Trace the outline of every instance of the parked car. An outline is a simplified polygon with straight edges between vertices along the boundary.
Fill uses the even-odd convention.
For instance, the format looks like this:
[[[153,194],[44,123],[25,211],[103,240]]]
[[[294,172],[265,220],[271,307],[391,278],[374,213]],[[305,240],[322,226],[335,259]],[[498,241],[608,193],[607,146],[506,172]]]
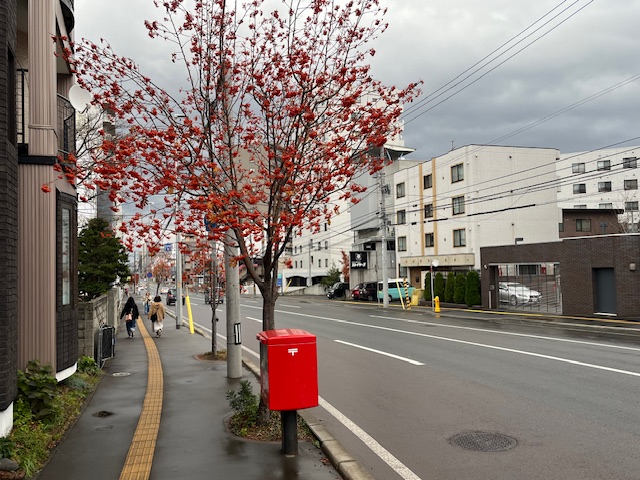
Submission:
[[[355,300],[362,300],[371,301],[376,298],[376,282],[359,283],[355,288],[351,290],[352,298]]]
[[[527,304],[539,303],[542,296],[540,292],[531,289],[523,284],[515,282],[499,282],[499,299],[500,303],[508,303],[513,306]]]
[[[389,301],[398,301],[402,298],[404,300],[411,297],[415,289],[413,286],[409,285],[405,286],[405,279],[401,278],[389,279],[387,287]],[[383,282],[378,282],[377,298],[382,301],[384,298]]]
[[[166,295],[166,304],[170,306],[171,305],[175,305],[176,301],[176,293],[173,289],[168,289]]]
[[[359,294],[359,298],[362,300],[372,301],[376,299],[377,293],[377,282],[367,282],[363,284],[362,283]]]
[[[160,293],[162,295],[167,294],[168,290],[169,292],[169,287],[165,286],[163,286],[162,288],[161,286]]]
[[[336,282],[333,286],[329,287],[326,295],[328,299],[339,298],[345,296],[347,291],[349,290],[349,284],[342,282]]]

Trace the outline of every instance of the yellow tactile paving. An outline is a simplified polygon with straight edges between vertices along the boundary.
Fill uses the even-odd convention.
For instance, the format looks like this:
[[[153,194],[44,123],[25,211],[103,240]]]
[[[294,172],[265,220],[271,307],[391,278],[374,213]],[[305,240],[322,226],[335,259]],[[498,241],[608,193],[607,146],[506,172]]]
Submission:
[[[154,454],[161,416],[163,397],[163,373],[159,354],[155,344],[145,327],[144,322],[139,321],[138,326],[146,347],[148,362],[148,382],[140,418],[123,468],[119,480],[144,480],[149,478]]]

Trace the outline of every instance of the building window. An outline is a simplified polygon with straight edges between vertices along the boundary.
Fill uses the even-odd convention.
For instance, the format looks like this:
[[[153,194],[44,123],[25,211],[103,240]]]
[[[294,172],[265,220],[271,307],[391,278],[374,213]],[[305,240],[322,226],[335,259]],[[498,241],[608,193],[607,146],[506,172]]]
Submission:
[[[458,229],[453,231],[453,239],[454,247],[461,247],[466,246],[466,240],[465,229]]]
[[[623,158],[623,168],[633,168],[633,169],[637,168],[637,158],[635,157],[626,157],[628,158]]]
[[[624,190],[637,190],[638,188],[638,180],[636,179],[633,179],[629,180],[625,180],[624,183]]]
[[[564,223],[560,223],[558,224],[559,226],[559,232],[564,232]]]
[[[591,230],[591,221],[588,219],[576,219],[576,232],[590,232]]]
[[[639,210],[638,205],[638,201],[628,201],[630,202],[625,202],[625,211],[637,211]]]
[[[62,305],[68,305],[71,303],[71,275],[72,271],[71,266],[71,211],[66,208],[62,208],[62,245],[62,257],[61,261],[62,271]]]
[[[585,163],[574,163],[576,164],[572,164],[572,173],[576,174],[585,173]]]
[[[328,227],[327,223],[324,223],[324,231],[326,232],[328,229]]]
[[[597,170],[600,171],[611,170],[611,160],[602,160],[597,162]]]
[[[329,246],[329,245],[328,241],[325,241],[325,245],[324,246],[325,250],[328,250]]]
[[[586,184],[582,183],[580,184],[574,184],[573,187],[573,193],[575,194],[586,193]]]
[[[430,174],[423,176],[423,189],[433,188],[432,187],[432,175]]]
[[[398,225],[402,225],[406,223],[406,211],[404,210],[399,210],[396,215],[397,217],[397,223]]]
[[[295,263],[295,267],[297,270],[298,266],[298,262],[296,259]]]
[[[599,208],[602,209],[613,209],[613,204],[611,203],[601,203],[600,205],[599,203]]]
[[[320,241],[319,241],[317,245],[317,249],[318,251],[322,250],[322,245]]]
[[[325,267],[328,267],[328,259],[325,259]]]
[[[322,263],[320,258],[318,261],[318,267],[321,268],[321,263]]]
[[[407,246],[406,237],[402,236],[404,237],[398,237],[397,240],[397,245],[398,251],[405,251],[407,250]]]
[[[576,209],[587,209],[587,205],[585,204],[580,204],[578,205],[574,205],[573,208]]]
[[[599,182],[598,185],[598,191],[601,192],[610,192],[611,190],[611,182],[609,181],[605,181],[607,182]]]
[[[425,236],[425,247],[434,247],[434,233],[426,233]]]
[[[465,211],[465,205],[464,196],[460,196],[458,197],[454,197],[452,200],[452,214],[454,215],[463,214]]]
[[[462,164],[455,165],[451,167],[451,183],[455,183],[464,180],[464,164],[460,163]]]
[[[396,185],[396,197],[399,198],[405,197],[405,183],[403,182]]]
[[[425,218],[432,218],[433,216],[433,204],[428,204],[424,206],[424,214]]]

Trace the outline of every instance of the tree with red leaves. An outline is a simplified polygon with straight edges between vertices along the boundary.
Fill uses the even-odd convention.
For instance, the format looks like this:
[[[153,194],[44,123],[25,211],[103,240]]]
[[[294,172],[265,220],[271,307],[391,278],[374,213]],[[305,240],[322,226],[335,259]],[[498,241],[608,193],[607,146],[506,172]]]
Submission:
[[[232,10],[224,0],[176,1],[155,1],[165,20],[144,22],[150,37],[167,41],[175,48],[169,61],[183,65],[184,81],[180,88],[161,86],[142,73],[134,61],[117,55],[104,40],[99,45],[83,39],[65,53],[81,85],[92,92],[95,104],[109,110],[125,128],[114,138],[104,135],[101,148],[91,161],[92,172],[76,172],[79,177],[92,179],[86,183],[109,192],[113,201],[135,205],[141,210],[121,225],[131,249],[145,238],[152,253],[170,231],[194,235],[204,240],[223,240],[228,230],[236,240],[241,254],[236,261],[262,256],[263,276],[251,260],[243,263],[263,296],[263,329],[273,329],[279,262],[292,237],[305,229],[315,231],[336,212],[328,206],[329,197],[354,200],[353,194],[364,190],[351,180],[360,173],[379,171],[385,161],[376,154],[387,139],[398,133],[402,106],[419,94],[416,82],[401,89],[386,86],[372,78],[367,60],[376,53],[366,45],[385,31],[384,10],[377,0],[309,0],[303,3],[285,0],[274,11],[267,11],[264,0],[249,0],[241,10]]]

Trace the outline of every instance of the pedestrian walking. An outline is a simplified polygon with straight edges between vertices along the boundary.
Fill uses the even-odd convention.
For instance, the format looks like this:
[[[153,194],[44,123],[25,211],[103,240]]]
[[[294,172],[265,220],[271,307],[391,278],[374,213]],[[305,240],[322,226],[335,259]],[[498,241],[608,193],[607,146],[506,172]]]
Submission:
[[[161,337],[163,326],[163,322],[165,315],[165,309],[160,297],[158,294],[153,300],[150,307],[149,313],[149,317],[152,323],[153,329],[157,337]]]
[[[149,291],[148,290],[145,294],[144,301],[144,312],[145,314],[149,314],[150,306],[152,299]]]
[[[134,299],[130,296],[124,306],[119,319],[125,318],[126,325],[128,336],[132,338],[134,337],[136,326],[136,321],[139,316],[139,311]]]

